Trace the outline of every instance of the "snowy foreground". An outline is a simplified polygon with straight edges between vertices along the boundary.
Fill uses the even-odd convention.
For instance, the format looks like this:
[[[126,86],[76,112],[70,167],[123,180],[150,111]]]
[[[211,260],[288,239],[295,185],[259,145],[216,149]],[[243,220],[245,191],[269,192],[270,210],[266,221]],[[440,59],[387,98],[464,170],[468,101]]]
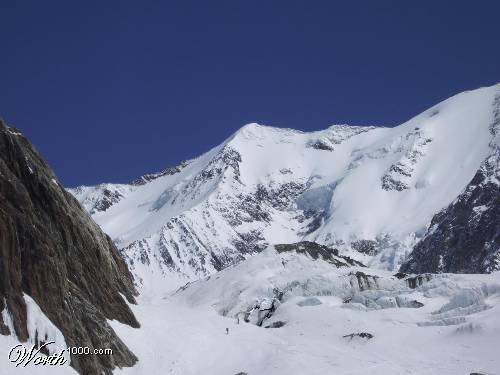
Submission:
[[[114,329],[140,360],[136,366],[115,371],[126,374],[237,374],[241,372],[252,374],[466,374],[473,372],[498,375],[500,367],[498,352],[500,329],[500,273],[485,275],[460,275],[450,274],[430,275],[417,279],[407,276],[399,278],[389,272],[357,266],[344,266],[347,258],[333,256],[329,260],[313,259],[309,253],[299,254],[293,250],[279,253],[273,246],[262,253],[206,279],[195,282],[167,295],[153,299],[143,296],[133,309],[142,326],[140,330],[111,321]],[[15,340],[10,337],[1,337],[0,354],[4,359]],[[54,373],[52,368],[43,368],[30,366],[25,373]],[[0,374],[13,374],[11,364],[7,362],[0,367]],[[363,332],[370,333],[374,338],[346,337],[342,336]],[[70,367],[58,368],[59,373],[75,373]],[[277,322],[285,322],[281,328],[263,328]]]
[[[500,365],[498,350],[500,327],[500,273],[489,275],[436,275],[416,289],[410,289],[405,282],[393,277],[391,273],[358,267],[343,267],[338,269],[330,263],[294,253],[278,255],[273,248],[205,281],[197,282],[178,292],[156,301],[142,301],[134,310],[144,328],[138,330],[119,324],[112,325],[140,359],[138,366],[122,371],[127,374],[171,373],[176,374],[309,374],[468,374],[472,372],[499,374]],[[285,293],[274,314],[259,327],[251,323],[236,323],[235,314],[251,307],[256,301],[265,309],[276,294],[276,287]],[[379,276],[377,285],[360,292],[356,277],[349,275],[357,271]],[[374,338],[343,338],[349,333],[369,332]],[[395,303],[411,305],[414,300],[423,303],[423,307],[392,307]],[[287,322],[282,328],[262,328],[278,321]],[[343,302],[350,297],[351,303]],[[254,310],[249,319],[256,315]]]

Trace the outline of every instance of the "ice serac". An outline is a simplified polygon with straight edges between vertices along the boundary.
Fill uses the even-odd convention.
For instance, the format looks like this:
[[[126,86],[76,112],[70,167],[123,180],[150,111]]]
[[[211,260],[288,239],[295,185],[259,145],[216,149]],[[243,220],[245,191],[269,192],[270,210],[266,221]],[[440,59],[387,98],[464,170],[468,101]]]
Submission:
[[[387,127],[336,125],[320,131],[308,132],[251,124],[244,126],[221,144],[206,153],[179,166],[137,179],[135,183],[123,185],[102,185],[86,195],[77,189],[70,190],[82,202],[102,202],[92,216],[122,251],[140,287],[172,289],[188,281],[209,275],[260,252],[270,244],[310,241],[338,249],[340,254],[350,256],[371,267],[398,270],[427,232],[433,217],[451,204],[460,196],[493,151],[497,136],[491,129],[494,118],[494,109],[500,86],[496,85],[458,94],[434,106],[399,126]]]
[[[387,271],[367,268],[347,257],[339,256],[336,250],[311,242],[300,242],[295,244],[284,244],[271,246],[252,258],[219,272],[215,277],[208,277],[180,288],[172,295],[176,302],[184,302],[191,306],[210,306],[222,315],[234,319],[238,322],[243,321],[270,328],[276,323],[280,326],[286,325],[289,318],[295,320],[299,315],[289,315],[283,312],[289,308],[319,306],[325,300],[344,309],[369,312],[374,310],[393,309],[421,309],[432,298],[439,296],[451,299],[438,310],[426,315],[432,321],[418,322],[418,326],[445,325],[462,325],[465,329],[466,316],[492,308],[486,302],[487,298],[499,294],[500,287],[493,279],[486,283],[469,284],[455,275],[445,274],[435,275],[425,274],[412,276],[400,273],[395,275]]]
[[[38,343],[55,340],[54,346],[49,346],[49,352],[65,345],[94,348],[111,348],[114,354],[97,356],[89,355],[71,356],[71,365],[82,374],[110,374],[115,367],[132,366],[138,360],[116,334],[107,321],[114,320],[136,327],[140,326],[127,303],[135,303],[135,290],[132,277],[118,251],[110,239],[80,206],[76,199],[61,186],[52,170],[32,145],[19,131],[0,121],[0,333],[14,336],[22,342]]]

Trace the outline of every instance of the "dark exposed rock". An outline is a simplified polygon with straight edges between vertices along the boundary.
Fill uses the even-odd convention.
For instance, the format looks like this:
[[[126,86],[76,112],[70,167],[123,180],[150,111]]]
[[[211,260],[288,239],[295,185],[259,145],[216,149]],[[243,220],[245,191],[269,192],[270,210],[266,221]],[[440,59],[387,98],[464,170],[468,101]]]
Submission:
[[[331,133],[326,136],[320,138],[312,139],[306,143],[306,147],[311,148],[318,149],[316,150],[334,151],[334,146],[332,145],[337,145],[354,136],[371,130],[375,128],[371,126],[369,127],[356,126],[342,125],[335,125],[330,128]]]
[[[163,264],[172,269],[175,269],[175,264],[166,246],[165,245],[165,239],[159,241],[158,246],[160,256]],[[147,252],[146,255],[147,257]]]
[[[371,334],[366,332],[362,332],[360,333],[354,333],[342,336],[344,337],[342,338],[347,338],[352,339],[355,337],[365,338],[368,339],[368,340],[373,338],[374,336]]]
[[[350,273],[351,277],[351,278],[350,282],[352,287],[357,287],[361,291],[378,288],[378,276],[368,275],[363,272],[358,271],[354,273]]]
[[[399,272],[393,275],[393,276],[399,279],[403,279],[408,276],[408,274],[401,272]]]
[[[329,247],[313,242],[303,241],[298,243],[288,244],[284,244],[274,245],[278,253],[295,252],[298,254],[303,254],[311,257],[315,260],[320,258],[323,260],[333,264],[338,267],[353,266],[359,266],[364,267],[363,264],[349,257],[340,255],[337,249],[327,248]]]
[[[431,280],[433,275],[429,274],[423,274],[421,275],[417,275],[413,277],[409,277],[405,280],[409,288],[414,289],[420,286],[426,282]]]
[[[386,251],[390,249],[395,253],[400,251],[398,251],[401,246],[400,242],[394,238],[388,233],[378,235],[375,239],[366,240],[368,239],[362,239],[356,240],[351,242],[350,245],[353,249],[363,254],[371,256],[375,256],[379,254],[383,251]]]
[[[420,128],[416,127],[405,135],[402,141],[405,144],[409,147],[400,160],[390,166],[388,170],[382,178],[382,189],[389,191],[391,190],[402,191],[410,188],[410,179],[414,171],[414,167],[425,154],[426,145],[432,142],[431,138],[426,137],[424,133]],[[403,151],[406,147],[400,146],[397,150],[398,152]]]
[[[189,165],[190,161],[183,161],[180,165],[173,167],[168,167],[161,171],[157,173],[148,173],[139,177],[132,181],[131,185],[143,185],[147,183],[160,177],[162,177],[168,175],[173,175],[180,172],[183,169],[188,165]]]
[[[118,251],[111,241],[92,220],[73,197],[61,187],[51,169],[27,139],[16,130],[0,122],[0,311],[7,308],[12,318],[15,332],[9,332],[0,315],[0,334],[15,334],[21,342],[28,340],[27,313],[23,294],[29,295],[36,302],[43,312],[62,332],[68,346],[86,346],[90,348],[112,348],[113,356],[71,356],[71,365],[82,374],[110,373],[114,367],[131,366],[138,360],[115,333],[106,321],[113,319],[135,327],[139,324],[123,297],[133,304],[135,293],[132,277]]]
[[[412,301],[408,301],[404,304],[399,307],[417,308],[420,308],[424,306],[424,304],[416,300],[410,300]]]
[[[286,322],[282,321],[276,321],[274,322],[269,325],[265,326],[265,328],[280,328],[286,325]]]
[[[403,272],[399,272],[393,275],[393,276],[401,280],[405,279],[404,280],[409,288],[414,289],[420,286],[426,282],[431,280],[433,278],[432,274],[408,275],[410,274],[408,274]]]
[[[410,188],[407,184],[406,184],[393,178],[392,176],[385,174],[382,178],[382,188],[385,190],[391,190],[402,191]]]
[[[254,253],[259,252],[266,248],[268,245],[263,236],[262,233],[256,230],[252,230],[246,233],[239,233],[240,239],[234,241],[233,244],[238,251],[242,254],[250,254]]]
[[[287,168],[282,168],[281,170],[280,168],[280,173],[284,175],[289,174],[293,174],[293,171],[291,169]]]
[[[423,239],[416,245],[408,260],[401,267],[402,272],[418,273],[427,272],[478,273],[487,273],[500,269],[500,149],[497,148],[494,154],[486,159],[464,191],[454,202],[433,217],[429,228]]]
[[[409,258],[401,267],[401,271],[418,273],[425,272],[482,273],[488,273],[500,269],[500,203],[500,146],[493,140],[490,145],[493,151],[490,156],[486,158],[468,185],[455,201],[433,217],[430,227],[424,237],[415,247]],[[493,105],[493,120],[488,128],[494,140],[500,130],[500,94],[496,94]]]
[[[124,197],[124,193],[127,189],[125,185],[113,184],[108,184],[104,183],[93,187],[83,186],[79,186],[75,188],[66,189],[71,193],[79,200],[81,205],[92,215],[98,212],[103,212],[107,210],[112,206],[121,201]]]
[[[217,209],[229,223],[232,226],[238,226],[245,222],[259,221],[263,222],[267,222],[271,221],[271,216],[264,206],[264,202],[258,198],[257,194],[238,194],[233,202],[233,206],[229,208],[227,207],[218,207]],[[227,198],[228,202],[232,200],[231,198]]]
[[[291,204],[295,202],[298,196],[305,190],[306,186],[301,183],[292,182],[288,182],[283,184],[278,184],[274,186],[265,187],[262,185],[258,185],[256,193],[256,198],[260,201],[266,202],[274,208],[280,210],[284,210],[290,207]]]
[[[327,217],[327,211],[323,209],[308,209],[303,211],[298,215],[294,218],[300,223],[304,223],[305,221],[309,221],[299,233],[302,237],[312,233],[321,227]]]
[[[76,196],[86,195],[86,190],[89,189],[100,193],[88,199],[82,198],[81,203],[87,210],[91,215],[97,212],[101,212],[105,211],[113,205],[117,203],[124,197],[120,190],[112,187],[112,185],[106,184],[102,184],[95,187],[90,188],[85,186],[80,186],[73,189],[67,189],[71,192]]]
[[[377,254],[379,250],[376,246],[377,242],[373,240],[365,240],[361,239],[363,240],[358,240],[351,243],[352,248],[359,252],[369,255],[373,256]]]
[[[99,211],[105,211],[115,203],[116,203],[124,196],[116,191],[112,191],[106,188],[103,192],[103,198],[96,202],[93,209],[94,212]],[[92,211],[89,213],[93,213]]]
[[[335,149],[325,140],[320,139],[318,140],[312,141],[307,144],[308,147],[313,148],[319,150],[332,151]]]
[[[411,174],[412,170],[406,167],[401,163],[398,162],[398,163],[391,165],[389,171],[403,176],[410,177],[411,177]]]
[[[239,165],[242,161],[240,152],[227,145],[220,149],[219,151],[201,171],[195,175],[193,179],[183,187],[181,194],[185,196],[197,197],[201,194],[200,190],[208,181],[212,180],[225,179],[225,171],[229,171],[232,179],[239,181],[240,172]]]

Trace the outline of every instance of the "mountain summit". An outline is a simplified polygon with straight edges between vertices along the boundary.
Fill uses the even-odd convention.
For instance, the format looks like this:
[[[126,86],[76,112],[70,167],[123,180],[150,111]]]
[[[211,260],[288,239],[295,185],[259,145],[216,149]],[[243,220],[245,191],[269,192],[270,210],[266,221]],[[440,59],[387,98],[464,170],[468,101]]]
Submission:
[[[70,190],[121,250],[142,289],[171,289],[188,281],[209,275],[260,251],[270,244],[297,242],[307,240],[338,248],[341,253],[351,256],[373,267],[396,270],[404,263],[407,270],[430,271],[488,272],[499,267],[498,212],[498,157],[499,138],[500,84],[458,94],[436,105],[397,127],[383,127],[336,125],[320,131],[310,132],[248,124],[218,146],[198,157],[158,173],[146,175],[129,184],[107,184],[91,187],[83,186]],[[461,216],[462,224],[477,234],[471,235],[483,254],[479,259],[461,250],[468,242],[459,240],[431,265],[420,262],[418,254],[430,251],[433,233],[439,228],[440,241],[449,242],[458,235],[453,218],[458,215],[457,200],[487,180],[488,198],[467,201],[467,216]],[[488,220],[490,230],[483,234],[477,232],[474,220]],[[450,266],[454,253],[461,253],[460,266]]]

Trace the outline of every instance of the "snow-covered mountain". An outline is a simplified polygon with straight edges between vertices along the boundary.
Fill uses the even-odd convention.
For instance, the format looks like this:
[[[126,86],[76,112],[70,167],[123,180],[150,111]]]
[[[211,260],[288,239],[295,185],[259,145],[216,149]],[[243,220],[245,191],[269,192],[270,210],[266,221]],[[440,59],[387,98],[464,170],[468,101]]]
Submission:
[[[70,190],[120,248],[139,284],[156,289],[169,290],[188,281],[206,276],[259,252],[271,244],[309,240],[330,246],[373,267],[398,270],[420,239],[429,237],[433,218],[465,192],[476,174],[499,150],[500,85],[462,93],[440,103],[397,127],[380,127],[337,125],[324,130],[309,133],[254,124],[246,125],[218,146],[198,157],[158,173],[146,175],[129,184],[104,184],[93,187],[83,186]],[[498,226],[492,221],[496,233],[485,240],[492,263],[499,252]],[[498,164],[490,181],[498,186]],[[476,271],[487,271],[479,266]],[[480,208],[470,207],[477,213]]]
[[[500,193],[500,85],[456,95],[396,128],[339,126],[309,133],[250,124],[205,154],[173,168],[142,176],[129,184],[107,184],[70,190],[118,245],[119,251],[70,194],[63,189],[51,169],[21,133],[0,123],[1,169],[0,239],[5,278],[0,286],[0,356],[11,359],[12,348],[54,339],[49,354],[70,345],[113,349],[113,356],[70,355],[72,367],[20,366],[15,370],[31,374],[65,373],[186,374],[378,374],[493,374],[500,367],[497,345],[500,331],[500,263],[499,251]],[[141,293],[137,296],[121,253],[131,269]],[[0,375],[13,373],[14,362],[0,367]]]

